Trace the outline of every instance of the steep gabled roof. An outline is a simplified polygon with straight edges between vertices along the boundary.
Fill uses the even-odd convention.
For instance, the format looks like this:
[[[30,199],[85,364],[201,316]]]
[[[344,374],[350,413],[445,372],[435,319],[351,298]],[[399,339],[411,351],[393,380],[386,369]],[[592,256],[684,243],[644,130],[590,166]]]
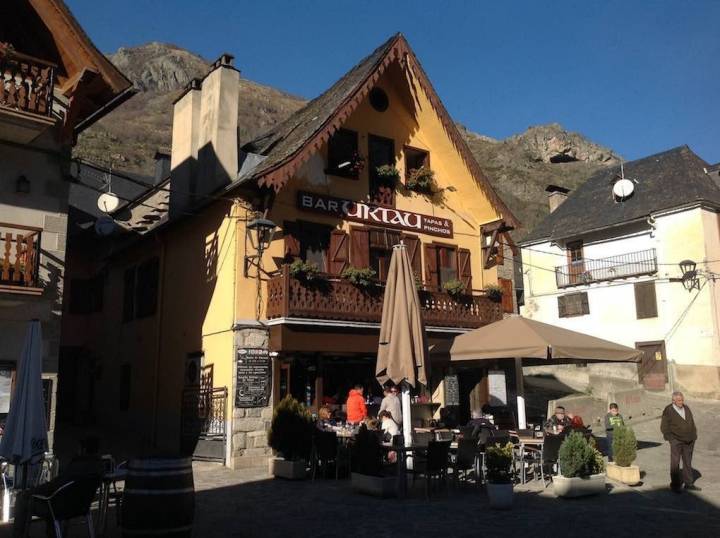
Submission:
[[[502,215],[504,222],[516,227],[520,223],[496,193],[480,168],[441,101],[420,64],[403,35],[398,32],[349,71],[328,90],[297,111],[286,120],[243,148],[254,153],[258,153],[267,157],[246,180],[255,180],[261,186],[271,187],[277,191],[282,188],[303,163],[325,143],[364,99],[390,64],[395,60],[411,71],[428,97],[433,108],[440,118],[445,130],[481,188]]]
[[[533,229],[521,244],[569,238],[584,233],[646,218],[654,213],[701,202],[720,206],[720,186],[704,171],[708,164],[685,145],[624,164],[625,178],[637,180],[633,195],[622,202],[615,202],[612,193],[612,186],[615,178],[620,175],[620,166],[608,168],[592,176],[568,197],[565,202]]]

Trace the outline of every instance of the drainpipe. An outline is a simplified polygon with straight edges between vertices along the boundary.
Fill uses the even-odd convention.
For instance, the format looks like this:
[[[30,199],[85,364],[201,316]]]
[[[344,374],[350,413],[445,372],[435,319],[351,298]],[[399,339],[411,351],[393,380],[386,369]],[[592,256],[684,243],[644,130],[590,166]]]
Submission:
[[[160,270],[158,294],[158,317],[157,322],[154,369],[154,384],[153,409],[152,436],[152,447],[157,449],[158,435],[159,399],[160,382],[159,378],[160,360],[162,349],[163,316],[164,308],[164,297],[166,257],[166,243],[159,234],[154,237],[160,244]]]

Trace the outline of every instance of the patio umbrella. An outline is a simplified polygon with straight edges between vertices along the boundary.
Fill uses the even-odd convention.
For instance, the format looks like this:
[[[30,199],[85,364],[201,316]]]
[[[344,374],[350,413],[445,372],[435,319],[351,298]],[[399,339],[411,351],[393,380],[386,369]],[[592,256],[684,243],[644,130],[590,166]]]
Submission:
[[[518,316],[512,316],[456,337],[450,347],[436,346],[433,350],[433,354],[441,354],[449,351],[451,363],[485,360],[510,359],[515,360],[518,398],[518,427],[525,428],[525,412],[522,367],[523,360],[530,360],[534,365],[586,362],[639,362],[643,356],[642,351],[592,336]]]
[[[406,444],[412,444],[412,430],[409,385],[415,387],[418,383],[426,385],[428,377],[427,345],[421,313],[419,296],[415,284],[415,277],[404,244],[394,245],[387,277],[383,306],[376,370],[376,377],[381,384],[391,381],[402,386],[403,432]]]
[[[42,386],[42,343],[41,326],[39,320],[32,320],[28,328],[18,366],[17,380],[0,446],[0,455],[14,465],[24,465],[23,482],[27,481],[27,466],[40,460],[48,446],[46,420]]]

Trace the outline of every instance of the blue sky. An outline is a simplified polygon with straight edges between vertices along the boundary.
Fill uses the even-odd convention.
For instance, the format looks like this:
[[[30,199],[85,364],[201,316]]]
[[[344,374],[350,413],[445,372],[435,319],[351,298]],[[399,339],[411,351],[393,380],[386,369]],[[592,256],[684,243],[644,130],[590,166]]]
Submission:
[[[318,95],[360,59],[395,32],[404,32],[453,118],[477,132],[501,139],[531,126],[555,121],[619,152],[627,159],[638,158],[685,143],[710,163],[720,162],[720,34],[716,25],[720,17],[720,0],[573,1],[381,1],[311,0],[301,1],[171,0],[65,0],[98,47],[105,52],[153,41],[174,43],[212,60],[223,51],[233,53],[244,77],[308,98]]]

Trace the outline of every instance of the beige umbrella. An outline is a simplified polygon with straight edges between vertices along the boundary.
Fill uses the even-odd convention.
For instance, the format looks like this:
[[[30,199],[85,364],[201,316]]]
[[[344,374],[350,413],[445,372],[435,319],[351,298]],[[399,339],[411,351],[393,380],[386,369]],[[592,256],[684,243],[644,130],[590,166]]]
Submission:
[[[581,362],[639,362],[644,354],[639,350],[585,334],[518,316],[512,316],[456,337],[450,347],[440,345],[433,348],[432,353],[439,357],[449,352],[451,363],[482,360],[515,359],[518,406],[518,427],[524,428],[525,420],[524,391],[522,373],[522,364],[524,360],[536,365]]]
[[[409,389],[407,385],[416,386],[418,382],[426,386],[429,373],[427,354],[427,347],[418,294],[415,285],[415,278],[404,244],[394,246],[389,268],[385,289],[376,368],[376,377],[381,384],[391,381],[402,386],[403,422],[403,430],[406,443],[411,444],[412,438]]]

